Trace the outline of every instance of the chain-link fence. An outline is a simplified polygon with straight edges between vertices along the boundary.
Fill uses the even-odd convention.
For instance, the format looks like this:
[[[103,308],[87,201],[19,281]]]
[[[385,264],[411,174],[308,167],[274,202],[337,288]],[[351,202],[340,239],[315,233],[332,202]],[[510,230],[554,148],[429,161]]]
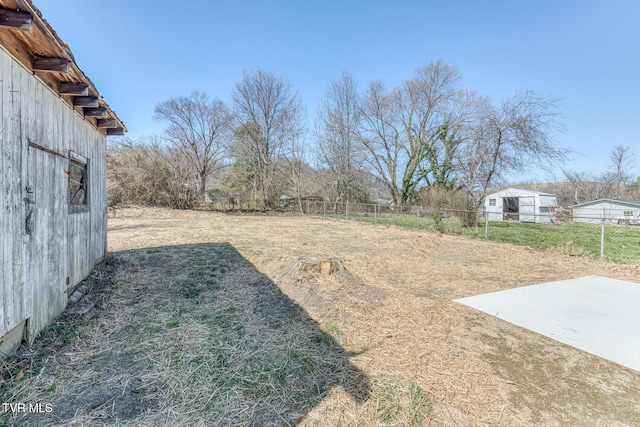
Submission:
[[[545,249],[568,255],[601,257],[609,261],[619,263],[632,264],[640,262],[640,221],[604,216],[574,216],[567,212],[551,212],[543,215],[531,213],[521,214],[465,211],[415,206],[395,206],[370,204],[334,203],[323,201],[303,201],[302,206],[305,215],[361,221],[376,224],[401,226],[449,234],[456,234],[529,246],[535,248]]]

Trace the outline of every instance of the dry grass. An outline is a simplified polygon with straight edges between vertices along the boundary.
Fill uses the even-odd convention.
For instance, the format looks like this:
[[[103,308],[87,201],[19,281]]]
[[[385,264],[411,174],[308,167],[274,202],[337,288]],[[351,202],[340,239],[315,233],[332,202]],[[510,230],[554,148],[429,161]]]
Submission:
[[[44,335],[48,347],[36,347],[36,368],[26,368],[24,378],[3,384],[4,401],[54,402],[54,413],[5,420],[18,425],[149,425],[301,425],[305,426],[442,425],[640,425],[640,407],[637,403],[640,374],[452,302],[456,298],[532,284],[593,274],[640,282],[639,266],[623,266],[518,247],[391,227],[294,217],[238,216],[153,209],[125,209],[110,221],[109,244],[115,263],[103,286],[93,291],[96,308],[86,316],[68,315]],[[338,258],[345,268],[329,275],[299,267],[300,256],[319,254]]]

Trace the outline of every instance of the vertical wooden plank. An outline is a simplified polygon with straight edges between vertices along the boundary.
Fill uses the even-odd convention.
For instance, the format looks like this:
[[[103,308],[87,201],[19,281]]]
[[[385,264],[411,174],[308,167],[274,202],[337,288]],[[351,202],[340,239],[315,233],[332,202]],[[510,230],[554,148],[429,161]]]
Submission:
[[[57,305],[60,297],[55,294],[55,285],[51,274],[53,251],[50,240],[53,236],[53,218],[52,206],[53,202],[52,195],[55,184],[53,180],[53,169],[55,162],[52,155],[46,153],[42,157],[42,191],[39,198],[40,205],[39,210],[42,215],[42,229],[38,232],[43,256],[42,289],[40,310],[43,323],[48,322]],[[34,98],[37,106],[36,125],[41,131],[43,136],[42,142],[48,147],[52,148],[51,128],[53,124],[51,120],[51,112],[48,107],[50,103],[44,94],[44,89],[41,85],[37,85]],[[38,326],[44,327],[44,323]]]
[[[70,284],[73,285],[78,281],[83,269],[79,262],[78,249],[80,245],[80,228],[79,221],[81,213],[75,213],[70,211],[68,217],[68,253],[69,263],[68,272],[70,279]],[[76,121],[72,121],[66,129],[67,135],[66,134],[68,150],[72,150],[82,155],[87,155],[82,153],[82,147],[79,146],[81,137],[77,134],[78,125]]]
[[[40,330],[43,316],[42,310],[43,300],[42,290],[43,286],[42,262],[43,252],[41,244],[41,236],[43,229],[42,219],[43,215],[42,208],[43,182],[43,152],[34,148],[28,147],[27,154],[26,180],[33,190],[32,197],[33,203],[29,205],[33,221],[33,227],[27,239],[25,264],[28,277],[27,283],[31,286],[28,292],[32,315],[29,324],[29,335],[34,336]],[[37,101],[29,91],[25,90],[27,96],[29,96],[26,107],[28,117],[27,131],[29,135],[36,143],[43,145],[37,124],[39,120],[37,108]],[[40,259],[40,263],[35,262],[36,257]]]
[[[9,193],[11,189],[8,175],[8,171],[10,167],[10,158],[8,150],[10,146],[7,133],[5,130],[8,126],[9,122],[5,115],[7,111],[6,102],[6,81],[5,72],[7,64],[5,53],[1,51],[0,58],[0,172],[0,232],[2,236],[9,236],[10,211],[8,204]],[[0,338],[9,331],[9,321],[7,309],[10,287],[9,283],[13,280],[9,272],[10,258],[8,254],[11,253],[10,248],[11,243],[9,239],[3,239],[0,243],[0,291],[2,298],[0,302]]]
[[[73,213],[70,209],[67,218],[67,232],[68,234],[67,239],[68,275],[70,279],[70,285],[73,286],[76,281],[76,272],[78,268],[77,263],[75,249],[77,246],[77,238],[76,234],[77,230],[76,221],[77,213]],[[67,152],[74,149],[73,147],[76,143],[75,127],[77,126],[73,120],[68,125],[65,130],[66,148]],[[67,201],[67,206],[69,210],[68,199]]]
[[[66,290],[67,286],[66,280],[68,268],[68,221],[67,223],[68,212],[67,195],[68,177],[65,172],[68,167],[68,161],[63,160],[56,172],[57,181],[58,183],[56,204],[55,209],[57,216],[58,232],[56,237],[61,244],[58,248],[60,261],[57,267],[57,273],[63,290]],[[66,112],[57,114],[59,120],[55,120],[53,137],[58,151],[68,155],[68,150],[65,139],[64,130],[69,124],[70,109],[58,101],[59,108]]]
[[[93,207],[94,211],[93,216],[93,232],[100,237],[93,242],[94,250],[94,262],[98,262],[106,255],[105,251],[106,241],[106,224],[107,222],[106,215],[106,139],[97,133],[99,132],[93,132],[96,136],[93,146],[94,156],[94,192],[96,195]]]
[[[37,218],[37,213],[33,212],[32,205],[27,205],[24,200],[27,186],[31,184],[29,178],[29,144],[30,131],[33,127],[34,115],[32,98],[35,81],[24,69],[16,64],[15,67],[17,75],[13,78],[15,82],[20,82],[19,90],[20,100],[20,133],[19,137],[21,154],[20,185],[21,212],[19,217],[21,234],[23,239],[22,246],[22,291],[21,304],[22,320],[29,319],[29,325],[28,338],[32,340],[34,336],[31,332],[34,309],[33,304],[33,294],[39,283],[30,278],[30,266],[32,262],[29,258],[28,246],[31,236],[26,234],[26,218],[29,211]]]
[[[28,143],[30,139],[34,139],[34,131],[38,129],[35,125],[37,119],[34,104],[34,90],[37,85],[35,79],[21,67],[16,64],[16,69],[19,74],[16,78],[19,83],[21,128],[20,137],[22,149],[22,174],[21,196],[24,201],[26,194],[26,187],[32,184],[30,173],[30,166],[31,160]],[[31,341],[35,336],[35,327],[39,328],[38,313],[34,304],[34,298],[42,280],[42,257],[39,264],[34,272],[34,278],[31,277],[32,266],[34,265],[34,252],[30,250],[31,242],[39,228],[37,224],[31,234],[27,235],[25,226],[22,227],[23,242],[23,279],[24,277],[22,304],[23,319],[29,318],[29,326],[28,337]],[[25,223],[27,211],[31,212],[37,222],[41,216],[36,209],[38,205],[27,204],[23,201],[22,206],[23,211],[21,222]],[[41,191],[37,187],[34,193],[36,204]],[[39,164],[35,167],[39,172],[43,167]]]
[[[10,174],[12,182],[12,187],[8,204],[11,211],[11,222],[14,227],[10,230],[9,238],[12,242],[11,253],[12,271],[10,284],[12,291],[9,316],[12,320],[12,323],[16,325],[23,320],[24,314],[22,309],[25,296],[24,291],[25,280],[23,274],[22,227],[23,210],[22,191],[23,182],[22,177],[23,167],[22,163],[23,151],[21,129],[22,125],[21,120],[20,101],[20,66],[11,60],[10,83],[10,123],[9,127],[10,131],[11,163]]]
[[[56,287],[51,274],[53,251],[50,240],[53,236],[53,217],[52,206],[53,202],[52,195],[55,185],[52,168],[56,165],[52,155],[45,153],[40,157],[42,161],[42,189],[39,199],[39,211],[42,219],[41,224],[42,228],[38,232],[38,237],[40,241],[43,265],[40,299],[40,310],[42,322],[38,327],[44,327],[56,310],[60,296],[55,293]],[[37,85],[34,98],[37,108],[35,125],[41,130],[43,137],[42,142],[48,147],[52,147],[51,128],[53,124],[51,120],[51,112],[48,107],[50,103],[44,93],[44,89],[41,85]]]
[[[95,150],[94,161],[97,167],[96,176],[99,178],[96,183],[96,187],[95,191],[98,196],[96,201],[95,224],[95,229],[96,236],[100,236],[100,240],[95,242],[95,246],[96,262],[104,258],[106,254],[106,248],[107,236],[106,232],[107,218],[107,207],[106,202],[107,198],[106,189],[106,138],[100,138],[95,145]]]
[[[34,148],[29,148],[28,153],[27,172],[29,176],[29,184],[33,191],[33,197],[34,203],[30,206],[33,226],[31,232],[26,239],[25,252],[25,263],[27,266],[27,282],[31,284],[29,303],[31,304],[32,316],[30,322],[30,335],[34,335],[40,329],[40,320],[42,300],[42,296],[40,290],[42,286],[42,279],[41,268],[42,262],[36,263],[34,257],[42,257],[42,250],[40,243],[39,235],[42,229],[42,214],[41,210],[42,180],[41,176],[42,168],[41,159],[43,152]]]

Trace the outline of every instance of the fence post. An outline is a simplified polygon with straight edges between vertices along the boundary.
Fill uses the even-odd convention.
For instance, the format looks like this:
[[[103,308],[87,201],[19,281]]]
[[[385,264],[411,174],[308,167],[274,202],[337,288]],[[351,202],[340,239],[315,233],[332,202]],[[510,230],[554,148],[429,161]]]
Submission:
[[[377,205],[374,205],[374,224],[377,224]]]
[[[601,227],[601,236],[600,253],[600,257],[603,258],[604,256],[604,247],[605,227],[605,220],[603,217]]]
[[[485,240],[488,240],[489,222],[488,217],[488,213],[485,209],[484,213],[485,219]]]

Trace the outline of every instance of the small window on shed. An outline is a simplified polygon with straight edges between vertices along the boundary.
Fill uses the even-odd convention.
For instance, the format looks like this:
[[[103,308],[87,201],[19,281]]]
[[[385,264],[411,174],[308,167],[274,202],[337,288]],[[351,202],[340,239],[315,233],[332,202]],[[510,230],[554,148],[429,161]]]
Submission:
[[[69,158],[69,202],[71,206],[84,206],[88,204],[88,188],[87,184],[88,174],[88,163],[87,159],[75,153],[71,152]]]
[[[496,199],[489,199],[489,206],[496,206]]]

